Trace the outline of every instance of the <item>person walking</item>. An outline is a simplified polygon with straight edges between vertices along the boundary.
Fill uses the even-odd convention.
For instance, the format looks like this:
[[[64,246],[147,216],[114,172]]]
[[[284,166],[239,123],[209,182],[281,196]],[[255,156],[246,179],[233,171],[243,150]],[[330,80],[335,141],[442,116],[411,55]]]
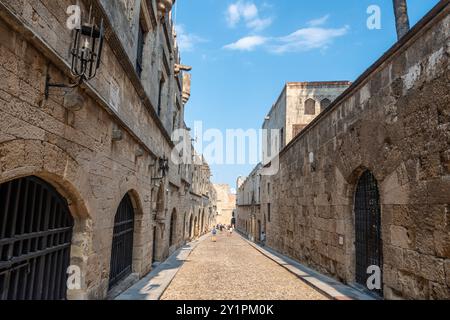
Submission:
[[[231,237],[233,235],[233,231],[234,231],[233,227],[231,226],[229,230],[229,236]]]
[[[215,228],[213,228],[212,233],[212,242],[217,242],[217,229]]]

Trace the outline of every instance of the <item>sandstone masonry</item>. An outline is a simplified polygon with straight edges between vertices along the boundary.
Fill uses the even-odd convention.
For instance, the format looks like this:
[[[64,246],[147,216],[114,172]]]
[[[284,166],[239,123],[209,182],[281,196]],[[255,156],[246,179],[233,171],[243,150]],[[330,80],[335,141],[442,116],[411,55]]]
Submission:
[[[71,299],[102,299],[108,296],[114,223],[119,204],[126,194],[130,196],[134,211],[134,226],[131,283],[147,274],[155,261],[161,261],[187,241],[204,233],[215,221],[215,192],[210,181],[210,168],[204,161],[178,166],[171,162],[167,176],[161,176],[159,160],[170,157],[174,144],[170,136],[175,129],[186,128],[184,121],[185,106],[190,94],[190,76],[180,71],[180,61],[171,14],[158,11],[161,0],[80,1],[82,12],[87,13],[91,4],[96,21],[105,19],[106,37],[101,66],[96,77],[79,88],[68,90],[51,89],[49,100],[44,97],[45,85],[47,74],[53,82],[67,83],[71,80],[68,51],[72,37],[71,31],[66,28],[67,9],[74,1],[33,0],[0,0],[0,153],[0,184],[31,176],[37,176],[56,189],[67,202],[71,214],[75,220],[70,255],[71,264],[80,267],[82,275],[81,288],[68,291],[67,297]],[[67,108],[67,100],[74,96],[82,101],[82,109],[75,111]],[[142,70],[137,69],[139,31],[143,33]]]
[[[379,209],[369,213],[380,219],[380,241],[371,243],[378,246],[382,272],[382,289],[378,294],[387,299],[450,299],[450,225],[449,221],[450,203],[450,70],[449,65],[450,45],[449,38],[450,22],[448,1],[442,1],[400,41],[372,66],[343,94],[307,126],[280,153],[280,171],[272,177],[262,176],[258,189],[261,195],[259,214],[255,212],[255,220],[266,221],[267,245],[319,271],[346,283],[353,284],[357,282],[358,249],[354,246],[360,236],[366,234],[357,223],[357,194],[365,194],[361,190],[363,177],[374,177],[377,193],[372,195],[370,207]],[[248,218],[238,210],[239,229],[248,231]],[[241,187],[238,198],[246,197],[246,186]]]

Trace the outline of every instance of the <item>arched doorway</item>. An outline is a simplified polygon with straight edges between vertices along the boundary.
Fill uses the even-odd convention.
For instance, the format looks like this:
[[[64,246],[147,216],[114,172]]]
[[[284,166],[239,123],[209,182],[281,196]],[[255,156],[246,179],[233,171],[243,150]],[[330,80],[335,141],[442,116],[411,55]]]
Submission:
[[[133,251],[134,227],[134,218],[135,214],[130,195],[128,193],[121,202],[115,216],[111,255],[110,270],[109,289],[113,287],[132,273]]]
[[[383,267],[381,228],[381,211],[378,184],[376,179],[371,172],[367,170],[361,175],[356,189],[355,198],[355,239],[356,261],[356,282],[366,287],[368,278],[372,274],[368,274],[368,268],[371,266],[379,267],[381,272]],[[378,295],[383,296],[382,277],[380,280],[381,286],[380,290],[374,290]]]
[[[174,209],[171,216],[170,227],[170,234],[169,247],[171,247],[175,244],[176,240],[176,236],[177,232],[176,233],[177,218],[177,214],[175,209]]]
[[[203,210],[201,217],[201,225],[200,234],[203,234],[205,231],[205,211]]]
[[[194,220],[194,237],[197,237],[198,236],[199,228],[199,223],[197,215]]]
[[[191,215],[189,223],[189,238],[191,238],[191,240],[194,236],[194,219],[193,215]]]
[[[183,227],[183,232],[182,241],[184,241],[186,237],[186,231],[187,217],[187,213],[184,214]]]
[[[37,177],[27,177],[9,182],[0,185],[0,300],[65,300],[67,296],[67,271],[70,264],[70,252],[74,220],[69,211],[67,201],[49,184]]]

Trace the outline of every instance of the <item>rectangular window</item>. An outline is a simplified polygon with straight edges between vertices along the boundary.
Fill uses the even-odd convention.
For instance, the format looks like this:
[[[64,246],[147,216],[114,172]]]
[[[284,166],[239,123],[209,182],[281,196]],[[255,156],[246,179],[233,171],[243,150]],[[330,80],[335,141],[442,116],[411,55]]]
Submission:
[[[145,35],[146,35],[143,27],[141,23],[139,25],[137,49],[136,68],[137,73],[139,77],[141,77],[143,69],[143,57],[145,42]]]
[[[268,207],[267,215],[268,219],[268,222],[271,222],[271,205],[269,202]]]
[[[157,109],[158,116],[161,116],[162,108],[162,96],[165,83],[165,80],[163,76],[161,76],[159,87],[158,104],[158,111]]]
[[[280,150],[281,150],[285,147],[284,142],[285,141],[284,136],[284,129],[283,127],[280,131]]]

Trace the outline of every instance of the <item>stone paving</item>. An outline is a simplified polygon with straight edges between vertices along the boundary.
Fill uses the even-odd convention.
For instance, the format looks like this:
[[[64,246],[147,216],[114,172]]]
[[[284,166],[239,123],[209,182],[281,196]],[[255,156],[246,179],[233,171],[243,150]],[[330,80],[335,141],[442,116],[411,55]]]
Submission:
[[[217,242],[213,242],[209,238],[199,244],[189,257],[163,295],[161,300],[326,300],[326,297],[306,284],[293,274],[273,261],[251,246],[237,234],[229,237],[224,233],[218,235]]]

